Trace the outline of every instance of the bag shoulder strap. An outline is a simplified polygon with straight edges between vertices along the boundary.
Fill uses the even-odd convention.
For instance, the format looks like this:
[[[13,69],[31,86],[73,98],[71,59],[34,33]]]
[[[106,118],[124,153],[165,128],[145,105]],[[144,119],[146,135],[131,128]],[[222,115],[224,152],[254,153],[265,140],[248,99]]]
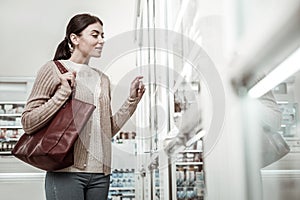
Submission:
[[[61,73],[63,74],[69,71],[57,60],[54,61],[54,62]]]
[[[63,74],[69,71],[58,61],[56,59],[54,62],[61,73]],[[73,98],[75,95],[75,87],[70,87],[72,88],[72,95],[70,95],[70,98]],[[69,81],[68,81],[70,85],[71,86],[71,82]]]

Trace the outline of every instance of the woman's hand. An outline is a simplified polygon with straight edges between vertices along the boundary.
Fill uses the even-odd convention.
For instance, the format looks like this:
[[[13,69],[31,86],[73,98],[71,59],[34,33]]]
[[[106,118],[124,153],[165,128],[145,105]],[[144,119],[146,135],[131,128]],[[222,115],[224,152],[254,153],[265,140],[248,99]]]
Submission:
[[[142,76],[138,76],[131,82],[130,93],[130,97],[136,99],[134,98],[138,98],[139,101],[142,97],[145,91],[145,87],[142,81],[140,80],[144,77]]]
[[[59,73],[59,77],[61,81],[61,84],[67,87],[70,86],[71,86],[71,88],[75,86],[75,84],[76,72],[66,72],[68,73],[60,74]]]

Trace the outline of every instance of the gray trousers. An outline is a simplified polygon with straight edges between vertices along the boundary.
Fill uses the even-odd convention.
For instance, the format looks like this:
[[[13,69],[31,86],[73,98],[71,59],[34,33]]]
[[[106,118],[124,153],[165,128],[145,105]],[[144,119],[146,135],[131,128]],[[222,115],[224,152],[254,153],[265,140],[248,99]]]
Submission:
[[[110,181],[110,175],[105,175],[101,173],[89,173],[67,172],[47,172],[45,180],[45,191],[47,200],[107,200],[108,193]]]

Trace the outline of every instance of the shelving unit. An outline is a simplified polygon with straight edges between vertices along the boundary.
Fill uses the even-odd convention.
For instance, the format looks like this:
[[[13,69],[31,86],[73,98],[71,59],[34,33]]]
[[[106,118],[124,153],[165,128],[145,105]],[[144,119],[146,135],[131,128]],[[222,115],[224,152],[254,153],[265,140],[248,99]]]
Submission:
[[[25,102],[21,101],[2,101],[4,102],[0,102],[0,155],[10,155],[12,149],[22,134],[24,134],[21,123],[21,114],[23,111],[25,104]]]
[[[136,154],[136,150],[135,131],[128,132],[120,131],[112,140],[112,172],[110,180],[110,186],[109,191],[108,200],[121,199],[127,200],[131,200],[135,199],[136,195],[136,173],[135,164]]]
[[[176,170],[176,196],[178,200],[200,200],[204,199],[205,189],[204,173],[203,166],[202,149],[195,144],[195,149],[186,149],[178,153],[175,164]]]
[[[176,165],[179,166],[190,166],[193,165],[191,166],[199,165],[203,165],[203,162],[176,162]]]
[[[135,178],[134,169],[116,169],[112,172],[111,177],[109,192],[109,196],[108,199],[113,199],[116,197],[120,197],[124,198],[133,199],[135,198]]]

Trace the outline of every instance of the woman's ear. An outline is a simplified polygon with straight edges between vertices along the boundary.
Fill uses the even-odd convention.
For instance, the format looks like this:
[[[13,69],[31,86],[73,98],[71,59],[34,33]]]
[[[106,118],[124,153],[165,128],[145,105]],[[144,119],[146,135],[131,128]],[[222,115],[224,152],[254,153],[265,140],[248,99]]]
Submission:
[[[77,35],[73,33],[71,34],[70,35],[70,39],[73,45],[78,45],[78,41],[79,39]]]

